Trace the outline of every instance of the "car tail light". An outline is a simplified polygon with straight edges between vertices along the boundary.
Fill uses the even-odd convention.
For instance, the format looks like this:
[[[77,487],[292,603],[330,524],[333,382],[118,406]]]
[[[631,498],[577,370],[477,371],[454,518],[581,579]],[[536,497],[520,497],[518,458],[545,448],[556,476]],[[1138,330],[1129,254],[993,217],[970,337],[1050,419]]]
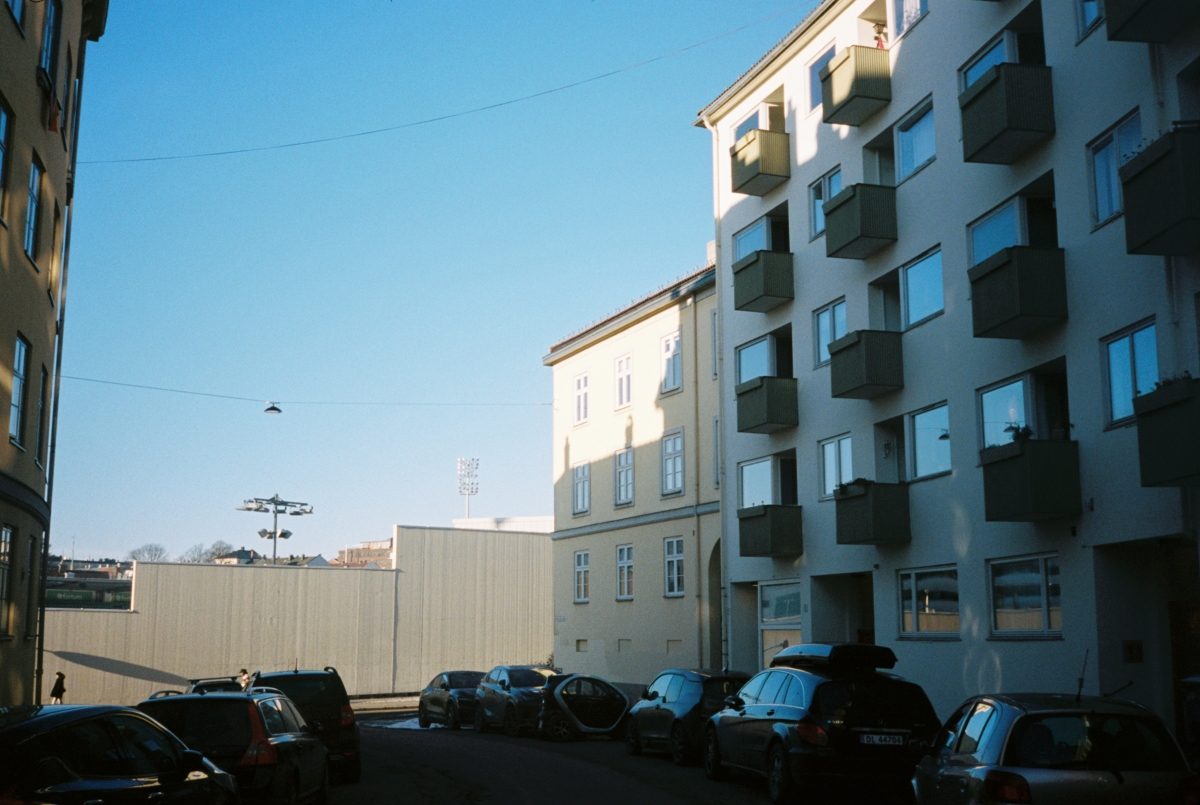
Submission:
[[[799,722],[796,726],[799,737],[807,743],[816,746],[824,746],[828,744],[828,734],[819,726],[815,724],[806,722]]]
[[[355,714],[353,709],[349,703],[341,706],[341,727],[347,727],[352,726],[355,722]]]
[[[1183,805],[1200,805],[1200,778],[1192,777],[1185,780],[1182,787],[1182,795],[1180,801]]]
[[[1028,783],[1024,777],[1013,773],[993,770],[988,772],[984,780],[984,786],[985,792],[990,801],[1007,805],[1032,805],[1032,796]]]
[[[269,741],[263,726],[262,718],[254,702],[248,702],[252,738],[251,742],[239,763],[239,766],[261,766],[274,765],[278,763],[278,754],[276,749]]]

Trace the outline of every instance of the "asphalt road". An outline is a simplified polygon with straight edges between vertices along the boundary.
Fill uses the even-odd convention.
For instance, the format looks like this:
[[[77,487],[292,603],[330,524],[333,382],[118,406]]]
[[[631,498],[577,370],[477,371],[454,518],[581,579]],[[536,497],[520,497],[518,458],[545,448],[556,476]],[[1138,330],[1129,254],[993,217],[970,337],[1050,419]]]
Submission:
[[[678,768],[664,755],[628,756],[623,743],[602,738],[557,745],[531,736],[514,739],[492,732],[477,736],[469,727],[455,732],[442,729],[385,729],[370,724],[394,723],[413,716],[374,714],[361,720],[363,775],[360,784],[337,786],[331,792],[331,805],[339,805],[484,803],[488,805],[541,805],[548,802],[593,805],[766,805],[765,785],[761,779],[737,774],[720,783],[708,782],[700,767]]]

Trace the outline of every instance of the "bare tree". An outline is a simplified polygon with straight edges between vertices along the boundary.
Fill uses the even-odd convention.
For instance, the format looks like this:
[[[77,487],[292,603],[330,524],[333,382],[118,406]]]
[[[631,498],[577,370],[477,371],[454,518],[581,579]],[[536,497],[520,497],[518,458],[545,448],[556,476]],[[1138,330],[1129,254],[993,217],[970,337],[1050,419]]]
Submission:
[[[164,562],[168,560],[168,554],[167,549],[163,545],[155,543],[148,543],[130,551],[128,555],[129,559],[133,561],[156,562]]]
[[[234,546],[224,541],[218,540],[204,551],[204,557],[202,561],[212,563],[219,557],[234,551]]]
[[[189,548],[180,555],[178,561],[184,563],[202,563],[206,561],[207,552],[203,543],[197,543]]]

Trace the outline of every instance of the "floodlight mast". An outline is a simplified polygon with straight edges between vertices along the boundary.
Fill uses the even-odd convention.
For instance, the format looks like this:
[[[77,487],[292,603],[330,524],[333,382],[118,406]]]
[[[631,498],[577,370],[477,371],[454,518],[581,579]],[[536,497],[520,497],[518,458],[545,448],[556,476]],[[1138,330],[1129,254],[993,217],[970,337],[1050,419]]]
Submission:
[[[477,475],[479,464],[479,458],[459,458],[457,462],[458,493],[466,498],[466,519],[470,517],[469,511],[470,497],[477,494],[479,490]]]
[[[270,498],[254,498],[245,500],[242,506],[236,507],[237,510],[264,513],[273,513],[273,528],[269,533],[265,528],[258,532],[261,537],[272,540],[272,565],[277,564],[277,544],[279,539],[288,539],[293,533],[286,530],[280,530],[278,526],[278,514],[286,514],[297,516],[312,514],[314,510],[310,504],[283,500],[276,494]]]

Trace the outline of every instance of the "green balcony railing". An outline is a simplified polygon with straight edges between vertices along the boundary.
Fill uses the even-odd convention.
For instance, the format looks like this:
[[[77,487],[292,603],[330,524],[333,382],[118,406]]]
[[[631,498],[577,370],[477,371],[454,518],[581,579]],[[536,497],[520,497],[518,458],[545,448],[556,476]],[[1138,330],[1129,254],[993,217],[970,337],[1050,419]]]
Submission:
[[[888,50],[875,47],[850,46],[835,55],[819,72],[823,109],[823,122],[859,126],[891,102],[890,54]]]
[[[1105,0],[1104,7],[1108,40],[1156,43],[1167,43],[1185,31],[1200,18],[1200,4],[1193,0]]]
[[[830,257],[853,259],[864,259],[897,241],[898,235],[895,187],[860,183],[847,187],[824,203],[826,254]]]
[[[840,486],[835,490],[836,522],[836,544],[872,544],[876,545],[903,544],[911,542],[908,484],[878,483],[870,480],[858,479],[852,483]]]
[[[1004,63],[993,66],[959,96],[962,122],[963,161],[978,163],[1012,164],[1054,135],[1055,125],[1051,68],[1044,66]]]
[[[858,330],[830,343],[828,347],[830,357],[831,396],[835,398],[870,399],[902,388],[904,384],[902,333],[889,331]]]
[[[738,432],[771,433],[798,425],[798,387],[796,378],[758,377],[735,386]]]
[[[1065,257],[1063,249],[1042,249],[1015,245],[1000,251],[968,270],[974,331],[974,336],[980,338],[1022,339],[1037,331],[1066,320],[1067,310]]]
[[[737,514],[739,525],[739,552],[741,557],[795,557],[803,554],[802,520],[802,507],[795,505],[764,505],[738,509]]]
[[[1162,385],[1154,391],[1134,398],[1134,408],[1137,420],[1139,459],[1142,487],[1169,487],[1200,486],[1200,380],[1186,377]]]
[[[732,188],[735,193],[760,196],[765,195],[790,177],[791,160],[788,133],[755,129],[748,132],[730,149],[732,165]]]
[[[1062,440],[1043,440],[1025,439],[986,449],[980,452],[984,483],[985,520],[1031,522],[1081,514],[1082,506],[1078,442]]]
[[[766,312],[794,299],[794,280],[793,255],[789,253],[766,251],[756,251],[734,263],[732,267],[734,278],[734,308],[738,310]]]
[[[1119,169],[1123,190],[1126,243],[1128,254],[1139,254],[1186,256],[1200,251],[1200,122],[1182,123],[1176,123],[1174,130],[1157,139]]]

